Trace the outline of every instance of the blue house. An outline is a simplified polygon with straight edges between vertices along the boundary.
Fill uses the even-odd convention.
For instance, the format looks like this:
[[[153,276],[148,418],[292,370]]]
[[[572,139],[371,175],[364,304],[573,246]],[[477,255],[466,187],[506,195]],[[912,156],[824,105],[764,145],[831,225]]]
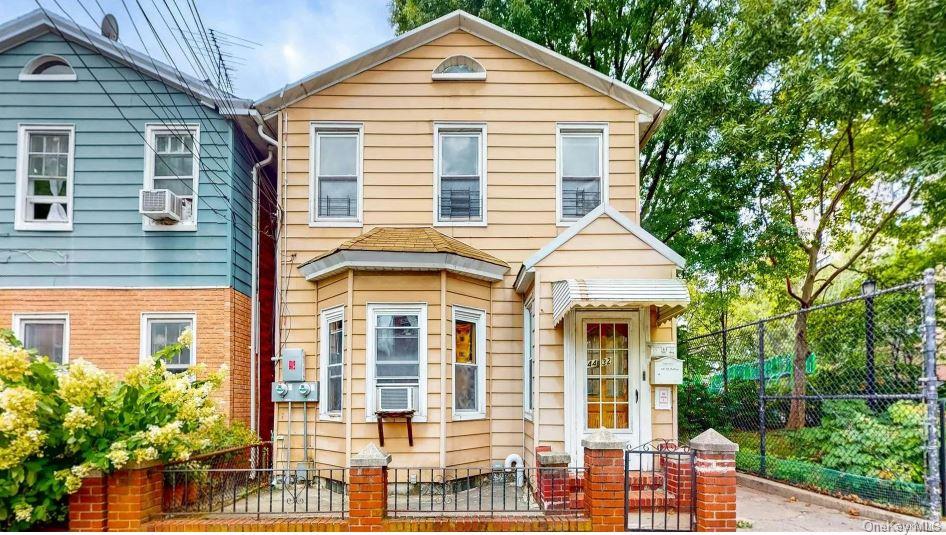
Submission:
[[[194,332],[194,346],[168,367],[182,369],[196,363],[230,366],[230,379],[222,394],[233,418],[249,421],[258,408],[255,397],[258,345],[257,273],[260,260],[272,266],[273,247],[259,247],[260,234],[269,245],[273,228],[270,208],[261,216],[259,206],[275,206],[275,190],[265,171],[269,143],[250,109],[250,104],[108,37],[55,14],[37,10],[0,26],[0,328],[11,327],[25,344],[62,363],[82,357],[118,375],[187,330]]]

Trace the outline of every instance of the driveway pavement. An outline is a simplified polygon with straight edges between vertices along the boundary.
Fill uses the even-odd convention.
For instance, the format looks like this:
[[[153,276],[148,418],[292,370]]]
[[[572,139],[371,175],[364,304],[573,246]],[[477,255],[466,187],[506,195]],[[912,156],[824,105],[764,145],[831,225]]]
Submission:
[[[742,486],[737,487],[737,519],[751,521],[752,528],[743,528],[738,531],[781,532],[785,531],[840,532],[864,532],[867,519],[852,516],[826,507],[795,501]]]

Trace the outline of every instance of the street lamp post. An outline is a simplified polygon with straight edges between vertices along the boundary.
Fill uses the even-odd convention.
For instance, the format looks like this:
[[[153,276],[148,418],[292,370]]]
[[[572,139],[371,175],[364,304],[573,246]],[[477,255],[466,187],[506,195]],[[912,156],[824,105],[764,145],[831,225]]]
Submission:
[[[865,310],[866,332],[865,344],[866,364],[866,393],[868,397],[868,405],[872,410],[876,410],[878,405],[875,396],[877,394],[876,387],[875,361],[874,348],[875,337],[874,332],[874,295],[876,291],[876,282],[871,279],[866,279],[861,286],[861,292],[865,302]]]

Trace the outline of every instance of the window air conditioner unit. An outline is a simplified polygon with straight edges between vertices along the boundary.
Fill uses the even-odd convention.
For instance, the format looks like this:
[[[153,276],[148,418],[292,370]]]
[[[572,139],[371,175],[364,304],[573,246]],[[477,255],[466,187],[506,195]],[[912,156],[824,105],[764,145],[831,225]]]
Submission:
[[[155,221],[181,221],[183,218],[183,213],[184,209],[182,199],[169,190],[163,189],[145,190],[140,190],[139,207],[139,212],[143,215]]]
[[[381,386],[377,388],[377,412],[384,412],[409,411],[414,411],[414,391],[416,387],[412,386],[396,385],[398,386]]]

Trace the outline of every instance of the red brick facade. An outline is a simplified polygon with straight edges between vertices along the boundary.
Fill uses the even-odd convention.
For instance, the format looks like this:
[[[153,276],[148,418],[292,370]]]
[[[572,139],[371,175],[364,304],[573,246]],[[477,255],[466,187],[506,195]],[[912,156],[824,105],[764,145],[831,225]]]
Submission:
[[[68,352],[71,360],[84,359],[105,370],[120,376],[141,360],[141,318],[143,313],[195,313],[197,318],[197,362],[214,369],[225,363],[230,369],[228,380],[221,389],[219,397],[231,419],[249,422],[250,358],[250,298],[230,288],[177,289],[173,288],[148,289],[0,289],[0,328],[12,328],[13,314],[52,313],[68,313],[70,327]]]
[[[593,449],[585,448],[584,453],[585,470],[584,485],[584,498],[586,511],[591,520],[592,530],[598,532],[625,532],[624,501],[625,470],[623,449]]]
[[[99,532],[107,530],[107,477],[99,472],[85,478],[79,491],[70,495],[68,505],[68,526],[70,531],[85,532]]]
[[[734,453],[697,452],[695,464],[696,478],[696,509],[697,531],[717,532],[730,531],[736,531],[736,474]]]

